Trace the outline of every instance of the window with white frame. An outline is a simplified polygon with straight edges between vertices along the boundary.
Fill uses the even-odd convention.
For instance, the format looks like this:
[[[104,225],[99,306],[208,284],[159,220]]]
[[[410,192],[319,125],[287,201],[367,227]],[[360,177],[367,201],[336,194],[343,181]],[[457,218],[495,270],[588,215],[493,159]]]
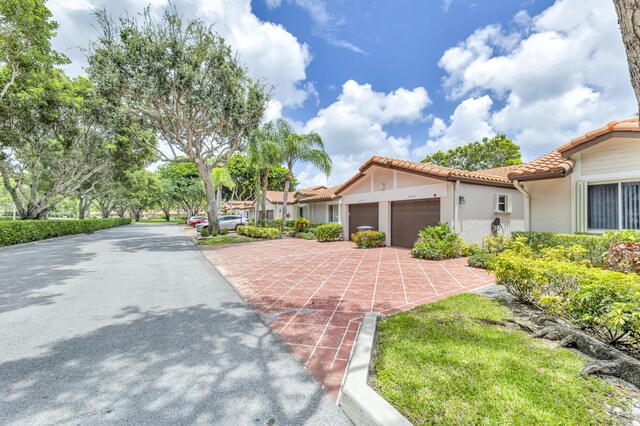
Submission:
[[[494,194],[494,213],[511,213],[512,207],[511,199],[510,195],[504,194]]]
[[[587,224],[589,229],[600,230],[632,229],[636,230],[640,229],[640,181],[634,181],[630,182],[621,182],[597,184],[589,184],[587,190]]]
[[[339,205],[329,205],[328,208],[328,216],[329,222],[339,222]]]

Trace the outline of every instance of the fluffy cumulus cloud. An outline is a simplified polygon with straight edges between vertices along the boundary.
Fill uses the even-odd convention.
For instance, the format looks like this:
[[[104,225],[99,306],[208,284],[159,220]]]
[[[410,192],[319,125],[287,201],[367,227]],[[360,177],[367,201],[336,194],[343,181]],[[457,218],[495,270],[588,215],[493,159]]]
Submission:
[[[400,88],[389,93],[377,92],[368,84],[361,84],[350,79],[343,85],[341,93],[335,102],[320,110],[315,117],[309,120],[303,127],[304,132],[314,131],[320,134],[325,142],[327,151],[333,159],[334,167],[329,183],[341,182],[351,176],[364,161],[373,155],[385,155],[407,159],[410,154],[411,137],[391,135],[386,127],[393,124],[410,123],[424,119],[423,111],[431,102],[427,92],[424,88],[418,87],[411,90]],[[309,167],[299,173],[301,179],[305,184],[324,183],[326,179],[314,175],[313,169]]]
[[[444,86],[450,99],[461,102],[447,122],[438,117],[434,120],[427,143],[415,152],[426,153],[476,140],[485,135],[505,133],[521,145],[523,152],[528,159],[547,152],[571,138],[602,125],[610,120],[628,118],[635,113],[634,97],[630,86],[625,54],[612,3],[598,0],[559,0],[540,14],[532,18],[522,11],[514,17],[512,30],[508,31],[496,24],[477,30],[461,43],[445,52],[438,64],[446,71]]]
[[[241,62],[247,67],[252,77],[266,80],[273,88],[273,95],[280,108],[284,106],[294,107],[302,104],[309,95],[309,89],[314,87],[305,84],[307,66],[312,59],[308,46],[300,42],[282,26],[260,20],[252,13],[250,0],[174,0],[173,4],[188,18],[198,18],[213,24],[215,28],[239,54]],[[48,3],[54,18],[60,25],[59,34],[54,43],[55,47],[72,58],[74,62],[69,68],[71,74],[80,74],[86,61],[82,48],[86,48],[89,40],[96,37],[95,22],[92,16],[93,11],[104,8],[114,16],[139,13],[145,5],[150,4],[152,11],[159,12],[167,5],[167,0],[156,0],[148,1],[143,4],[134,0],[53,0]],[[273,113],[277,106],[270,106]]]

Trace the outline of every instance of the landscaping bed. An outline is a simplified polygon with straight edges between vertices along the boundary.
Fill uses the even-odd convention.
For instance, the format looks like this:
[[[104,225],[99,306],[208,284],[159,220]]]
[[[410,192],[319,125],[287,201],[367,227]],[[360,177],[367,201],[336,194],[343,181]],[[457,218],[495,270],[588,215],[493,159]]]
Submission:
[[[518,326],[509,307],[495,300],[479,295],[463,294],[388,317],[379,323],[374,374],[370,385],[414,424],[466,425],[471,424],[511,424],[520,425],[543,424],[631,424],[631,401],[639,401],[629,388],[617,386],[596,376],[586,376],[580,373],[589,361],[586,356],[543,340],[536,339]]]
[[[241,243],[259,241],[259,239],[254,238],[243,235],[220,235],[213,237],[201,238],[197,240],[198,245],[219,245]]]

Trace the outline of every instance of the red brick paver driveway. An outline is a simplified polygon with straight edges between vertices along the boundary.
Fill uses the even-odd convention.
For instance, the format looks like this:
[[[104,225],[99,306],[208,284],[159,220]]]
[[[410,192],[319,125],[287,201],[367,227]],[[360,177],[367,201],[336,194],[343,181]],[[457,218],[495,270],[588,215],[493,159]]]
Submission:
[[[205,255],[238,291],[240,295],[259,311],[295,355],[317,379],[335,400],[338,396],[356,333],[364,313],[374,311],[390,314],[493,283],[493,278],[484,271],[466,266],[466,258],[438,262],[418,260],[411,257],[407,249],[395,248],[357,249],[352,242],[322,243],[298,239],[278,240],[220,246],[202,246]]]

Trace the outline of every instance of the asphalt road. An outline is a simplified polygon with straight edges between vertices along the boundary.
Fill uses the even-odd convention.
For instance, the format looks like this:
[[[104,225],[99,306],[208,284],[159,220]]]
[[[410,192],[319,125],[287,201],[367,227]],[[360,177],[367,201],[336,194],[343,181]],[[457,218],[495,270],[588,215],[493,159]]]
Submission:
[[[137,224],[87,235],[42,242],[0,250],[0,424],[135,424],[296,425],[309,424],[330,425],[349,424],[344,415],[279,341],[174,225]]]

